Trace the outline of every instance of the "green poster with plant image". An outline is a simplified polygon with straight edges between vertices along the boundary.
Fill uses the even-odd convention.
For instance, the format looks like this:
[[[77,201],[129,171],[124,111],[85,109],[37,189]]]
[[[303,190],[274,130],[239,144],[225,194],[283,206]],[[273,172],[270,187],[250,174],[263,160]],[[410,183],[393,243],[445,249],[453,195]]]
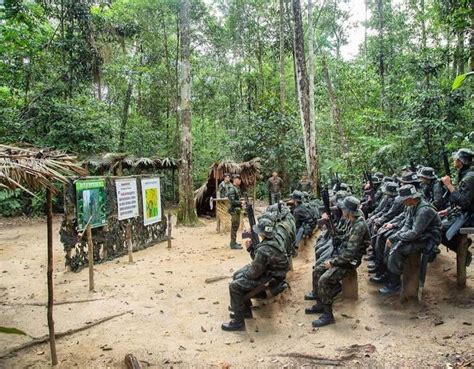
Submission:
[[[107,219],[105,185],[105,181],[101,179],[95,180],[79,180],[75,182],[76,194],[77,227],[78,232],[85,229],[88,223],[93,227],[91,228],[105,226]]]

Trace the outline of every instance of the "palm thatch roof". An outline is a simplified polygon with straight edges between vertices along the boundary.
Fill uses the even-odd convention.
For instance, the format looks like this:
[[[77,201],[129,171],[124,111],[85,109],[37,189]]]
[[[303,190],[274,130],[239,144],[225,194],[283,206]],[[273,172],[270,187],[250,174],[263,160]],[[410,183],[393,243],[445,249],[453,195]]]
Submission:
[[[210,206],[210,199],[216,197],[216,183],[219,184],[224,178],[224,173],[236,174],[240,174],[242,181],[242,190],[245,191],[255,186],[257,182],[261,177],[260,171],[261,167],[260,158],[255,158],[250,161],[238,163],[227,160],[219,162],[213,164],[210,170],[207,181],[197,190],[195,192],[195,202],[198,215],[207,214],[213,215],[214,213]]]
[[[99,157],[89,159],[83,162],[83,164],[86,168],[91,167],[95,168],[101,174],[105,174],[107,173],[115,175],[122,175],[125,168],[137,174],[142,171],[147,170],[178,169],[179,161],[173,158],[143,157],[138,157],[125,153],[107,153]]]
[[[57,151],[46,148],[39,148],[29,145],[22,145],[20,147],[4,145],[0,145],[0,188],[13,189],[20,188],[31,194],[35,190],[43,188],[50,189],[53,193],[57,192],[53,182],[58,182],[67,183],[67,176],[78,175],[86,175],[88,171],[75,164],[76,157],[72,156],[60,151]]]

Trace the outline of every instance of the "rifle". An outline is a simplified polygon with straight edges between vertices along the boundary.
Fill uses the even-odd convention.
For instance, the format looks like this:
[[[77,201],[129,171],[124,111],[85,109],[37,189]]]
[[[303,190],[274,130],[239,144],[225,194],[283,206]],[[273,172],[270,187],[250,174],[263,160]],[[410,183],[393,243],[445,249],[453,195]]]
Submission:
[[[448,158],[446,152],[443,147],[442,155],[445,172],[445,175],[451,177],[451,173]],[[446,189],[445,193],[444,193],[442,198],[445,199],[449,194],[449,190]]]
[[[260,241],[258,235],[254,232],[253,227],[256,223],[255,216],[253,208],[253,205],[249,202],[248,195],[246,192],[245,194],[246,210],[249,221],[250,227],[250,231],[245,232],[245,230],[242,234],[242,239],[250,238],[252,242],[252,247],[255,247]]]
[[[336,230],[332,220],[332,216],[330,207],[329,194],[328,189],[324,188],[321,193],[322,198],[324,206],[324,210],[328,215],[328,229],[331,236],[333,238],[336,234]]]

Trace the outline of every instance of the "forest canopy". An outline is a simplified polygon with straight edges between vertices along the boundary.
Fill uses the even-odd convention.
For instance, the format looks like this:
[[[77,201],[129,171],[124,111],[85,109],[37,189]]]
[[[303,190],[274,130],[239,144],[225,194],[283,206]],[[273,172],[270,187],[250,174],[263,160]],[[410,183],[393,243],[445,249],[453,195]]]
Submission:
[[[26,142],[72,152],[84,158],[107,152],[125,152],[135,156],[181,157],[179,72],[180,42],[179,0],[126,0],[104,1],[76,0],[20,1],[6,0],[0,10],[0,143]],[[355,1],[319,0],[312,3],[311,28],[308,22],[308,2],[301,2],[306,60],[314,70],[314,117],[319,169],[323,182],[327,181],[330,172],[338,172],[348,183],[360,183],[363,170],[380,170],[389,173],[410,162],[431,166],[442,172],[442,152],[451,152],[460,147],[472,147],[474,139],[472,85],[472,76],[468,76],[459,88],[452,89],[454,79],[473,70],[473,20],[469,0],[377,0]],[[291,185],[306,170],[304,141],[299,112],[295,72],[293,0],[191,0],[189,15],[193,160],[193,176],[196,188],[204,181],[211,165],[220,160],[246,161],[256,157],[262,157],[262,173],[268,176],[274,168],[279,170],[286,183]],[[355,56],[347,59],[342,52],[356,26],[366,34]],[[356,25],[351,22],[351,11],[361,12],[365,20]]]

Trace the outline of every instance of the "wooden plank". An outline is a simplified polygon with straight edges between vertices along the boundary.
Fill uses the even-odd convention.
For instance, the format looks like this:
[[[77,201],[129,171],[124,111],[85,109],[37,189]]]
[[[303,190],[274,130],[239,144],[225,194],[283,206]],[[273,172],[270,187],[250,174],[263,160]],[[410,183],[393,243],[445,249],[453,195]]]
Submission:
[[[421,254],[420,252],[409,254],[404,263],[402,278],[402,289],[400,294],[400,298],[401,302],[406,302],[411,299],[418,300],[419,279],[419,275],[421,260]]]
[[[474,227],[464,227],[466,228],[461,228],[459,232],[461,234],[474,234]]]
[[[456,251],[456,255],[457,263],[456,261],[457,275],[457,284],[458,288],[462,289],[466,287],[466,261],[469,243],[468,235],[464,235],[459,238],[459,243]]]

